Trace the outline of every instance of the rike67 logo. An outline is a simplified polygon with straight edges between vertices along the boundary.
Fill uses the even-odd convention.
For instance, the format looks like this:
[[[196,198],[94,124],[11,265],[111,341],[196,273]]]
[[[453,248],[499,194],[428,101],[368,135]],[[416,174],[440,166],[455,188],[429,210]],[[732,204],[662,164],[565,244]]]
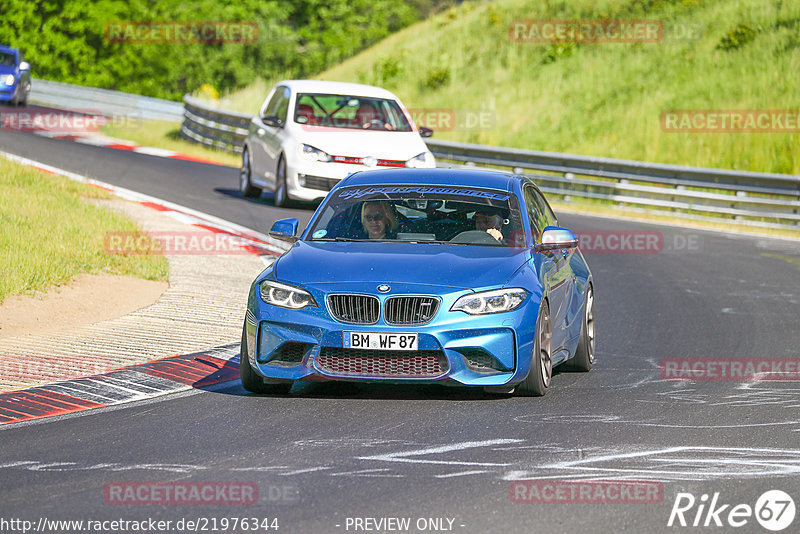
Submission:
[[[779,490],[770,490],[765,492],[757,499],[754,507],[743,503],[735,505],[720,502],[720,492],[715,492],[709,502],[709,494],[704,494],[698,499],[691,493],[678,492],[666,526],[697,527],[729,527],[737,528],[748,524],[754,518],[765,529],[775,532],[782,531],[792,524],[795,518],[796,510],[794,500],[786,492]]]

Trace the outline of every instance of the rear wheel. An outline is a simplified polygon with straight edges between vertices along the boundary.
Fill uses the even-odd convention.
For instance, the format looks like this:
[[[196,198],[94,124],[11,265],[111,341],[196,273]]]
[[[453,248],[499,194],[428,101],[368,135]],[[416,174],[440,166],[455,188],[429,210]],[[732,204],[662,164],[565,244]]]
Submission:
[[[281,154],[276,171],[276,182],[274,194],[274,205],[277,207],[287,207],[289,203],[289,199],[287,183],[285,158]]]
[[[240,169],[240,192],[245,197],[258,197],[262,193],[262,189],[252,185],[251,180],[251,168],[249,156],[249,151],[247,147],[244,147],[242,154],[242,165]]]
[[[587,372],[591,370],[595,359],[595,334],[593,304],[593,288],[589,284],[585,299],[584,316],[579,340],[575,355],[569,363],[569,367],[577,371]]]
[[[287,394],[292,386],[292,382],[278,382],[269,384],[264,382],[264,379],[253,370],[249,362],[246,341],[246,323],[243,327],[240,356],[240,376],[242,385],[245,390],[255,393],[280,394]]]
[[[545,395],[549,387],[552,375],[552,333],[550,321],[549,307],[547,301],[543,300],[541,303],[536,328],[536,336],[529,374],[523,382],[518,386],[517,391],[523,395],[536,396],[541,396]]]

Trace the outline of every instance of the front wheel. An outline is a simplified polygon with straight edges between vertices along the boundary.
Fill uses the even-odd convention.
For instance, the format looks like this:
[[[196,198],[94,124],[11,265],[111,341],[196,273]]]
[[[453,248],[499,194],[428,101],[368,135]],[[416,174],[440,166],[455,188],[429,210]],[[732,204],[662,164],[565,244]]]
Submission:
[[[552,334],[548,302],[542,299],[536,326],[536,336],[529,374],[523,382],[519,385],[518,390],[522,395],[537,396],[544,396],[549,388],[552,375]]]
[[[243,327],[240,356],[240,377],[243,388],[248,391],[253,393],[272,394],[287,394],[292,386],[292,382],[281,382],[269,384],[265,383],[263,378],[254,371],[249,362],[246,337],[246,323]]]
[[[242,154],[242,165],[240,169],[240,192],[245,197],[258,197],[262,192],[261,188],[252,185],[251,178],[252,171],[249,156],[249,151],[247,147],[244,147]]]
[[[20,101],[19,105],[23,107],[27,107],[31,87],[30,83],[28,83],[25,88],[24,94],[24,98]]]
[[[285,158],[281,154],[276,171],[276,183],[274,193],[274,205],[277,207],[287,207],[289,203],[289,197],[287,183]]]

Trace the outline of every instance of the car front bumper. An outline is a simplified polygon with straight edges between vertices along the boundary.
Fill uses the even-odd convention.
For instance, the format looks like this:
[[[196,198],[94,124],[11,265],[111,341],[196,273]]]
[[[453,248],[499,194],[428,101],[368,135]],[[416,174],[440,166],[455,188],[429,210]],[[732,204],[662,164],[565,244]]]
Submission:
[[[449,311],[455,300],[469,291],[462,291],[443,296],[438,311],[430,323],[412,326],[394,326],[386,324],[382,314],[377,324],[370,325],[345,324],[334,319],[319,295],[314,295],[320,307],[294,311],[265,304],[253,288],[250,296],[245,324],[244,350],[252,368],[264,378],[283,380],[327,380],[434,383],[471,386],[514,386],[528,375],[534,342],[534,332],[539,304],[537,296],[529,295],[523,305],[510,312],[472,317],[466,313]],[[418,351],[394,351],[363,349],[347,349],[343,347],[343,332],[416,333],[418,337]],[[375,295],[380,299],[380,308],[384,309],[384,296]]]
[[[16,96],[18,90],[20,89],[21,85],[19,82],[15,82],[14,84],[10,86],[0,83],[0,101],[9,101],[13,100]]]
[[[338,182],[354,172],[366,170],[366,166],[340,163],[298,161],[294,166],[290,164],[287,168],[287,185],[289,194],[293,199],[307,201],[322,200]]]
[[[361,164],[330,162],[312,161],[296,156],[287,158],[287,186],[290,197],[296,200],[307,201],[322,200],[339,181],[356,172],[385,168],[399,168],[397,167],[372,167]]]

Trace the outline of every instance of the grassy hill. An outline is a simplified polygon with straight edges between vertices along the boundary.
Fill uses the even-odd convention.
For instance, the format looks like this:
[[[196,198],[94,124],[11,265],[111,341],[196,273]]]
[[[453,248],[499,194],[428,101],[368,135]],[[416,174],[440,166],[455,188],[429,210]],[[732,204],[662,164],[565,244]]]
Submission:
[[[467,2],[400,31],[315,78],[381,85],[397,93],[409,108],[445,110],[461,121],[481,116],[490,124],[480,127],[465,126],[435,133],[436,138],[496,145],[681,164],[800,174],[800,133],[674,133],[663,131],[659,118],[665,110],[800,110],[800,2],[752,0],[499,0],[495,2]],[[653,43],[517,42],[509,36],[513,21],[528,20],[583,19],[655,20],[664,27],[663,39]],[[226,97],[223,105],[256,112],[273,80],[267,80]]]

